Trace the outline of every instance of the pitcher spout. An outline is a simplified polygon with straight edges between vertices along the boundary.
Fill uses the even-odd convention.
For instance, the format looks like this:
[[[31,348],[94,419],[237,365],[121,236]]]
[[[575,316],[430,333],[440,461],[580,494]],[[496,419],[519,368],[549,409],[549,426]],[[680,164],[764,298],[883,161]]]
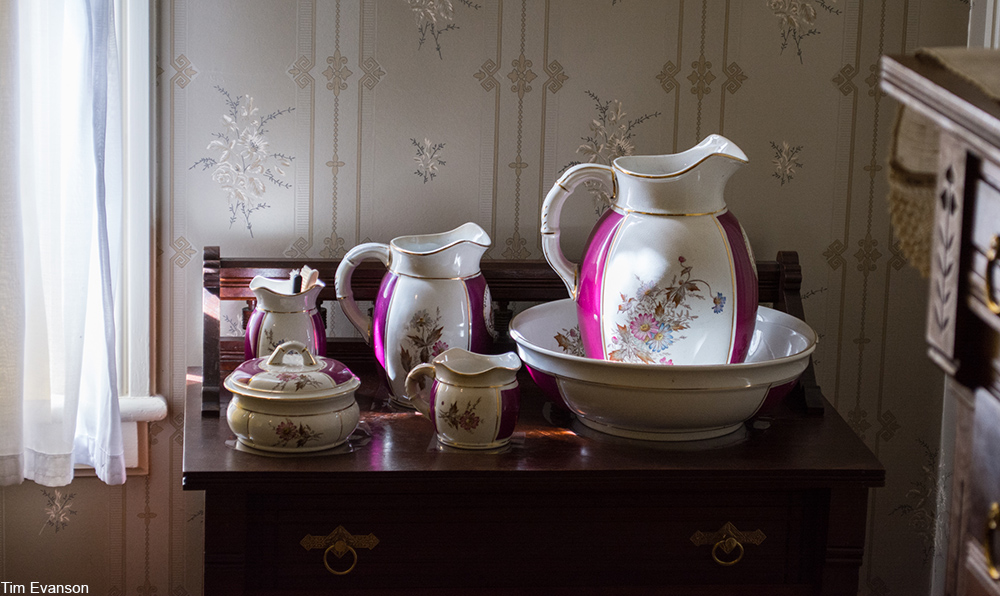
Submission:
[[[749,161],[746,154],[732,141],[720,135],[712,134],[693,147],[680,153],[655,156],[632,156],[620,157],[613,161],[613,166],[619,190],[617,203],[622,210],[657,214],[682,215],[713,213],[725,208],[723,193],[729,177]]]
[[[405,236],[394,239],[390,242],[391,256],[390,269],[395,272],[418,277],[439,278],[463,278],[473,276],[480,272],[480,259],[492,243],[486,231],[476,223],[469,222],[449,231],[433,234]]]

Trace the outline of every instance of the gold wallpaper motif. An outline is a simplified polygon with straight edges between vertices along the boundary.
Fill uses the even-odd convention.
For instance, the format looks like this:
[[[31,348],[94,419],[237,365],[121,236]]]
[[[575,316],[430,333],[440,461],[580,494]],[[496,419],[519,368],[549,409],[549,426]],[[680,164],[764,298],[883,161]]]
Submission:
[[[190,61],[185,55],[181,54],[171,62],[171,66],[175,69],[176,73],[171,79],[171,83],[175,84],[182,89],[188,85],[198,73]]]

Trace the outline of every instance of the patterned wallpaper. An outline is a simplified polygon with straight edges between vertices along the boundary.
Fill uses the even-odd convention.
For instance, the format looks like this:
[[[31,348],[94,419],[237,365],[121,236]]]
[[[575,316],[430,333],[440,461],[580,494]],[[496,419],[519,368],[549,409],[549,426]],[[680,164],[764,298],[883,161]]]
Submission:
[[[888,469],[887,487],[872,492],[862,594],[926,594],[934,552],[942,377],[923,355],[924,281],[906,264],[889,225],[884,164],[896,106],[877,87],[877,57],[934,45],[964,45],[969,0],[159,0],[157,70],[159,152],[160,388],[172,404],[169,418],[151,426],[152,474],[113,488],[87,478],[55,491],[31,483],[2,490],[0,578],[18,582],[89,583],[93,594],[200,594],[203,500],[180,489],[185,366],[200,364],[201,247],[220,244],[224,255],[337,257],[359,242],[446,230],[470,220],[482,225],[494,241],[487,258],[541,259],[538,214],[541,200],[561,171],[580,161],[608,162],[618,155],[668,153],[688,148],[710,133],[722,133],[746,151],[751,163],[735,175],[725,197],[747,232],[758,258],[771,259],[779,249],[799,251],[807,319],[822,337],[815,364],[824,393]],[[563,224],[566,253],[577,255],[606,197],[593,188],[568,200]],[[349,334],[350,324],[334,315],[334,333]],[[229,312],[223,324],[235,326],[237,313]]]

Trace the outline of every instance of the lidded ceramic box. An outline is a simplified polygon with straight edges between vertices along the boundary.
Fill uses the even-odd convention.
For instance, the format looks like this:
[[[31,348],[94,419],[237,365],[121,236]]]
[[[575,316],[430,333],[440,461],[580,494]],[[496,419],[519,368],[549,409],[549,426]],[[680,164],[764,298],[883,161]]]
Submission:
[[[312,452],[335,447],[346,442],[358,425],[360,413],[354,394],[361,381],[342,363],[333,359],[312,355],[303,343],[296,341],[282,343],[270,356],[245,361],[225,379],[224,385],[233,395],[227,410],[228,423],[240,443],[250,448],[273,452]]]

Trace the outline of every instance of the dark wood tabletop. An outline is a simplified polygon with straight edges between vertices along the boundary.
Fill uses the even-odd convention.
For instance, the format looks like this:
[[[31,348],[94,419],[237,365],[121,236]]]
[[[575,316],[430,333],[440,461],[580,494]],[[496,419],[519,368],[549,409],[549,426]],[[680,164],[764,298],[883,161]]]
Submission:
[[[794,398],[731,435],[703,441],[655,442],[619,438],[594,431],[577,422],[571,414],[553,407],[526,374],[520,380],[522,399],[520,415],[511,444],[499,452],[466,451],[437,445],[431,423],[420,414],[391,405],[384,387],[377,382],[373,371],[355,371],[364,380],[356,395],[362,411],[361,422],[349,446],[333,449],[328,454],[274,457],[238,449],[225,417],[202,417],[200,406],[199,368],[189,372],[183,468],[184,489],[203,490],[211,486],[254,481],[265,475],[272,482],[325,482],[335,475],[341,479],[382,476],[399,480],[410,474],[418,481],[434,483],[449,475],[484,481],[531,483],[532,472],[544,472],[547,483],[555,473],[567,480],[583,474],[590,480],[636,477],[633,472],[642,469],[645,483],[660,477],[674,483],[714,481],[768,483],[779,476],[783,485],[840,482],[882,486],[886,473],[876,458],[831,406],[824,416],[810,416],[798,409]]]

